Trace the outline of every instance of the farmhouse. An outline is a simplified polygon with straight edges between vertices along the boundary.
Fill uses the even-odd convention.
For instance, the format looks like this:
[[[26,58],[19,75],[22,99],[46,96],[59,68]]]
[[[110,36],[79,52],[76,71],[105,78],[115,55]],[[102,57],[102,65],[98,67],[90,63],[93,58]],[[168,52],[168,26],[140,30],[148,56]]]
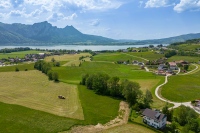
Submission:
[[[176,63],[174,62],[169,62],[170,69],[173,70],[177,70],[178,68]]]
[[[143,116],[143,122],[146,123],[146,124],[151,126],[157,129],[160,129],[165,127],[166,125],[167,120],[167,116],[166,115],[161,113],[158,111],[154,111],[150,109],[149,110],[148,108],[144,110],[142,114]]]

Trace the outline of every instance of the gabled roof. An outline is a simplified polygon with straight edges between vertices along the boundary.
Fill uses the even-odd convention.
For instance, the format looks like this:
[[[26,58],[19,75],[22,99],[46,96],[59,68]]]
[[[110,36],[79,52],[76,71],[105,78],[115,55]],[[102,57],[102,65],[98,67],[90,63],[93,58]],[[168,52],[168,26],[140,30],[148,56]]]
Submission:
[[[166,118],[166,115],[161,113],[157,111],[153,111],[153,110],[147,108],[147,109],[144,110],[142,114],[143,114],[143,115],[155,120],[156,121],[161,121],[165,116]]]
[[[169,65],[172,66],[176,66],[176,63],[174,62],[169,62]]]

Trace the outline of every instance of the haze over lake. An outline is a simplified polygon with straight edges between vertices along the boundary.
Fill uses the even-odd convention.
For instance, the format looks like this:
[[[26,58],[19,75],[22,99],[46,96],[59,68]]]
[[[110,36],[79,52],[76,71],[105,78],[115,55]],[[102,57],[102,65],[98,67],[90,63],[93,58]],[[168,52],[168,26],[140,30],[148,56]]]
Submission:
[[[146,45],[60,45],[44,46],[0,46],[0,49],[9,48],[27,47],[34,49],[48,49],[50,50],[55,49],[59,50],[57,49],[75,50],[84,50],[86,49],[94,51],[112,50],[126,49],[130,47],[137,47],[135,48],[149,46],[149,44]],[[162,44],[163,46],[167,46],[169,44]],[[158,44],[152,44],[155,46],[160,45]]]

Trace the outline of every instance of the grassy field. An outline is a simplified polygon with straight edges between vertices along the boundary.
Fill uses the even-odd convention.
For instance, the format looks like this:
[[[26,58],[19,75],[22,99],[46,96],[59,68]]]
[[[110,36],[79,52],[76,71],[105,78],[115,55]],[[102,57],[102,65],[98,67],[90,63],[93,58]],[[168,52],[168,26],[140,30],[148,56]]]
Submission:
[[[5,133],[54,133],[67,130],[72,126],[77,125],[75,124],[80,124],[82,123],[78,120],[68,118],[64,117],[60,117],[55,115],[40,111],[27,108],[22,106],[16,105],[7,104],[0,102],[0,132]]]
[[[102,53],[104,54],[99,54],[94,56],[93,59],[95,61],[107,61],[111,62],[124,61],[128,61],[126,60],[133,61],[131,60],[145,61],[143,59],[135,57],[122,53]]]
[[[79,60],[79,57],[84,56],[91,56],[91,54],[87,53],[82,53],[78,54],[71,54],[59,55],[49,56],[45,58],[45,61],[50,62],[51,62],[52,57],[53,58],[57,61],[70,61]]]
[[[24,64],[20,64],[12,66],[8,66],[4,67],[6,66],[0,67],[0,72],[9,72],[13,71],[14,72],[16,68],[16,66],[19,70],[20,71],[25,71],[25,69],[30,70],[34,70],[34,63],[26,64],[28,63],[22,63]]]
[[[125,125],[124,125],[112,128],[102,132],[103,133],[154,133],[156,132],[140,125],[134,124],[127,124]]]
[[[40,72],[38,71],[30,71],[26,72],[25,71],[21,72],[4,72],[0,73],[1,86],[0,87],[0,101],[7,103],[20,105],[34,109],[43,111],[51,113],[56,115],[61,116],[79,119],[83,120],[84,118],[83,111],[80,102],[78,94],[77,87],[74,85],[70,85],[62,83],[58,83],[50,82],[47,77]],[[66,97],[66,99],[64,100],[58,99],[58,95],[62,95]],[[11,85],[9,82],[12,81]]]
[[[127,53],[134,56],[135,56],[144,58],[150,60],[154,60],[164,57],[164,54],[157,54],[153,51],[151,52],[135,52]]]
[[[10,58],[14,57],[18,57],[22,58],[27,54],[34,54],[43,53],[47,53],[43,51],[29,50],[31,51],[23,51],[17,52],[7,53],[3,54],[5,53],[0,53],[0,59],[5,58],[11,57]]]
[[[193,74],[188,75],[174,76],[169,78],[169,82],[165,85],[162,88],[161,93],[163,97],[172,101],[181,102],[186,102],[197,99],[200,99],[200,81],[199,83],[200,75],[200,71],[197,72]]]
[[[169,62],[172,61],[176,61],[183,60],[191,62],[198,62],[200,59],[200,57],[184,56],[174,56],[170,57],[167,61]]]
[[[105,123],[115,118],[118,114],[120,100],[115,99],[105,96],[98,95],[96,94],[91,90],[86,89],[86,87],[81,85],[77,88],[79,88],[79,95],[84,114],[85,120],[85,124],[92,124]]]
[[[83,74],[87,73],[92,74],[92,73],[101,72],[106,73],[112,77],[113,76],[117,76],[121,78],[122,79],[154,79],[161,78],[158,76],[153,75],[155,74],[145,72],[145,70],[141,70],[138,66],[130,65],[123,65],[104,62],[85,62],[80,66],[82,67],[54,67],[53,70],[58,72],[60,77],[60,80],[66,82],[75,81],[73,82],[79,83]]]

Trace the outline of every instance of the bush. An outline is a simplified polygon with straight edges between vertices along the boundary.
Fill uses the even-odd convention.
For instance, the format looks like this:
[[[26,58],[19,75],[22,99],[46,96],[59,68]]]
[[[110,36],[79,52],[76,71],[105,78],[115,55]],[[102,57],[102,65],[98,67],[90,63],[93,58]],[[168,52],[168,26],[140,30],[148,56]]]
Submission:
[[[16,67],[15,70],[17,73],[19,71],[18,67]]]

